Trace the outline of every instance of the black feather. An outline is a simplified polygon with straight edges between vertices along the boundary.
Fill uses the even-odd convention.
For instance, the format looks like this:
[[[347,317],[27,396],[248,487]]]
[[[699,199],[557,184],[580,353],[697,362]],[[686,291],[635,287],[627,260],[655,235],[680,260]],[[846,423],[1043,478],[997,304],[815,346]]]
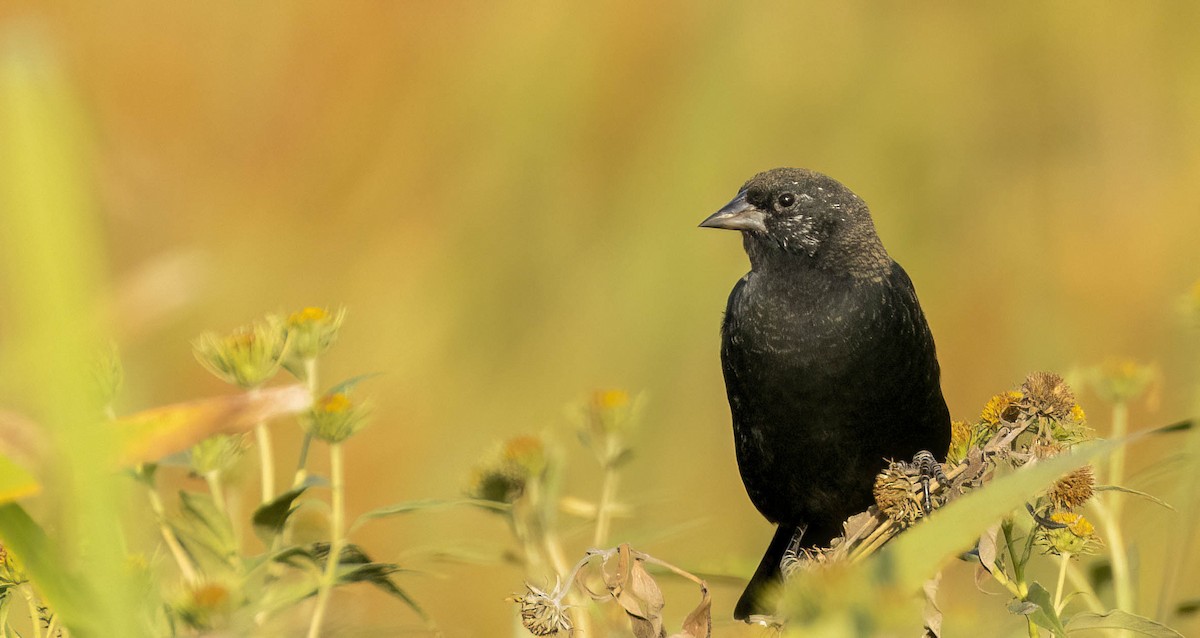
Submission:
[[[730,205],[743,214],[761,217],[761,229],[739,225],[753,269],[731,291],[723,324],[721,354],[740,472],[751,502],[780,528],[736,608],[735,617],[774,613],[762,594],[780,579],[779,562],[795,529],[807,525],[803,547],[824,546],[841,533],[841,521],[871,505],[873,479],[889,459],[907,459],[925,449],[944,459],[950,438],[949,415],[940,387],[940,374],[933,339],[907,273],[887,255],[876,234],[866,204],[841,184],[821,174],[799,169],[775,169],[752,178]],[[733,227],[727,213],[711,226]]]

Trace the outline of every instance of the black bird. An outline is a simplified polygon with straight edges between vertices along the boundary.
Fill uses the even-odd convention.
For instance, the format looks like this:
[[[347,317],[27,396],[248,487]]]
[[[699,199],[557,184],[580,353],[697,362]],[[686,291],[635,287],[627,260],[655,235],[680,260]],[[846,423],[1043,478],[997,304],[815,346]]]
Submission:
[[[747,493],[758,510],[779,528],[735,609],[735,618],[775,613],[768,591],[781,580],[780,561],[795,535],[799,547],[824,547],[841,533],[841,522],[872,504],[873,480],[889,459],[906,460],[925,449],[944,459],[950,441],[950,418],[942,393],[934,342],[908,274],[887,254],[877,235],[866,203],[842,184],[825,175],[805,169],[776,168],[749,179],[730,203],[702,222],[701,226],[741,231],[752,269],[733,288],[723,320],[721,358],[732,419],[738,465]]]

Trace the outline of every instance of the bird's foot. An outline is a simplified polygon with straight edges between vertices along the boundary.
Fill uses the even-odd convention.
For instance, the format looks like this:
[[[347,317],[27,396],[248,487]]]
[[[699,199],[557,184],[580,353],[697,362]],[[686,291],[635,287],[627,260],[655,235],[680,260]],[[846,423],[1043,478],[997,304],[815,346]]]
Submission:
[[[922,506],[925,514],[929,514],[933,508],[930,484],[935,478],[942,487],[948,482],[941,465],[930,451],[922,450],[913,457],[912,463],[918,470],[923,492]]]

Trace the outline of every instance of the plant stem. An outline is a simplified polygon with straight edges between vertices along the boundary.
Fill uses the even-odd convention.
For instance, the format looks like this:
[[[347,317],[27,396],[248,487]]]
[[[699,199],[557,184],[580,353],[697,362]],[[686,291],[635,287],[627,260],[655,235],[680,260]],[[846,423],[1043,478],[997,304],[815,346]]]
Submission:
[[[340,553],[343,544],[344,510],[344,480],[342,447],[340,443],[330,443],[331,505],[331,537],[328,558],[320,587],[312,620],[307,638],[317,638],[320,634],[321,625],[326,611],[330,594],[336,579]]]
[[[1074,564],[1068,564],[1067,569],[1067,576],[1076,592],[1083,594],[1091,611],[1098,613],[1104,613],[1108,611],[1094,591],[1091,585],[1083,574]]]
[[[181,545],[173,530],[168,525],[162,501],[156,490],[152,487],[148,487],[148,495],[152,510],[159,522],[160,531],[166,545],[173,556],[185,580],[189,583],[195,584],[200,579],[190,559]]]
[[[292,487],[299,487],[307,479],[307,460],[313,437],[311,433],[306,432],[303,438]],[[304,360],[304,374],[311,401],[315,403],[319,386],[318,381],[317,362],[316,358],[309,358]]]
[[[261,473],[262,503],[268,503],[274,498],[275,488],[274,463],[270,435],[265,422],[259,422],[255,427],[255,434],[257,445],[259,449]]]
[[[203,475],[210,490],[215,505],[220,513],[224,515],[228,515],[226,503],[219,470],[214,470]]]
[[[612,463],[608,463],[605,467],[601,493],[597,507],[596,524],[592,543],[594,547],[602,547],[606,545],[610,529],[613,504],[615,500],[618,481],[618,472]]]
[[[1056,588],[1053,602],[1055,614],[1060,614],[1063,608],[1062,597],[1067,570],[1069,564],[1070,556],[1070,552],[1063,552],[1060,556],[1060,562]]]
[[[1128,561],[1128,556],[1120,523],[1120,513],[1122,506],[1122,501],[1117,493],[1113,491],[1105,500],[1093,499],[1092,504],[1103,524],[1111,561],[1115,602],[1116,608],[1129,612],[1134,612],[1134,587]],[[1111,439],[1118,440],[1125,436],[1128,429],[1128,405],[1122,401],[1113,405]],[[1123,480],[1125,467],[1125,446],[1119,446],[1111,455],[1107,483],[1119,486]]]

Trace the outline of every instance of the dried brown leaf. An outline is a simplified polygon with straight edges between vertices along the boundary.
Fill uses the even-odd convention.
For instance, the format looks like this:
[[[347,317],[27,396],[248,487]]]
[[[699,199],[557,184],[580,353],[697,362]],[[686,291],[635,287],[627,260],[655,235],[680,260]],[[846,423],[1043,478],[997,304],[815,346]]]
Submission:
[[[712,625],[711,614],[711,597],[706,586],[701,586],[702,600],[685,619],[680,633],[673,634],[670,638],[711,638]]]

